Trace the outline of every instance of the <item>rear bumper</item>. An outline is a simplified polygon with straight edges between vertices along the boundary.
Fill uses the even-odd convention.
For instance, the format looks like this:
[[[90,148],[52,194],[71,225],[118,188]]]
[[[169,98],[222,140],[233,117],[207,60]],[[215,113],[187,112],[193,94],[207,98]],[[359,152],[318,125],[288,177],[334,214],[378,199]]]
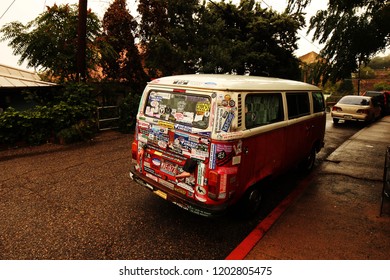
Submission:
[[[341,120],[356,121],[368,121],[369,116],[366,114],[352,114],[334,113],[332,111],[331,116],[332,118],[341,119]]]
[[[207,204],[193,200],[190,198],[165,187],[158,183],[144,176],[137,171],[133,167],[129,173],[130,178],[137,183],[142,186],[148,189],[160,197],[188,211],[201,216],[210,217],[215,217],[220,216],[224,214],[227,208],[228,203],[220,204]]]

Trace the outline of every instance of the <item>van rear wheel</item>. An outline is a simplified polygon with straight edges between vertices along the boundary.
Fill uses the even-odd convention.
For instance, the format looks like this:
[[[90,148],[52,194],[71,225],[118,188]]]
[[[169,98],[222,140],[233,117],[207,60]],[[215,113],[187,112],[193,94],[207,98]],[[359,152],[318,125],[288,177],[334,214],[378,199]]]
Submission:
[[[313,147],[306,159],[302,162],[301,166],[301,170],[306,173],[308,173],[314,168],[316,157],[316,151],[315,147]]]
[[[241,209],[244,215],[244,216],[248,217],[252,216],[257,213],[257,212],[260,208],[262,200],[262,194],[261,190],[259,186],[254,186],[250,188],[249,188],[245,195],[243,200],[242,202]]]

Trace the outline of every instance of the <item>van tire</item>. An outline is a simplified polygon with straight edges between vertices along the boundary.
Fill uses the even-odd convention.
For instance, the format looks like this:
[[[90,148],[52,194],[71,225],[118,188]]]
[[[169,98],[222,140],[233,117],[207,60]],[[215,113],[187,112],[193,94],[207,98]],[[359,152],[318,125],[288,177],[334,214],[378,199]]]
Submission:
[[[253,216],[257,213],[260,208],[262,201],[262,196],[263,196],[259,185],[254,185],[247,190],[241,202],[241,211],[244,216],[244,217],[248,217],[248,218]]]
[[[315,147],[313,147],[310,152],[306,159],[302,162],[300,168],[304,173],[308,173],[312,171],[315,165],[316,155],[316,151]]]

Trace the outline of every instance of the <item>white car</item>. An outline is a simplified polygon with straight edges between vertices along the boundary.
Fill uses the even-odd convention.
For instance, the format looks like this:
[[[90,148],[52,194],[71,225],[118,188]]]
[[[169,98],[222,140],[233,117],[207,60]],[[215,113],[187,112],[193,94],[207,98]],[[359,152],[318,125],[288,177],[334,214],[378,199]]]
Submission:
[[[372,97],[366,96],[348,95],[341,98],[333,107],[331,113],[332,118],[334,123],[337,124],[339,120],[350,121],[356,121],[371,122],[375,120],[380,117],[381,113],[381,108],[379,103],[375,101]]]

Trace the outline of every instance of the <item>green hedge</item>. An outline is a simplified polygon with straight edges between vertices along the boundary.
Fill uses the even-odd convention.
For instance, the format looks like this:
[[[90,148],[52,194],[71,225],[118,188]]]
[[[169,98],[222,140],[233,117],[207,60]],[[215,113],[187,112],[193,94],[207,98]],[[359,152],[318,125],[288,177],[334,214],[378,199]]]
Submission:
[[[21,142],[25,142],[30,145],[38,145],[50,141],[57,141],[63,143],[68,143],[91,138],[96,132],[96,124],[95,115],[97,106],[95,99],[92,95],[92,90],[88,85],[79,83],[80,84],[69,84],[60,89],[61,93],[54,100],[45,105],[38,105],[26,111],[17,111],[12,108],[7,108],[0,116],[0,145],[5,146],[11,146]]]

